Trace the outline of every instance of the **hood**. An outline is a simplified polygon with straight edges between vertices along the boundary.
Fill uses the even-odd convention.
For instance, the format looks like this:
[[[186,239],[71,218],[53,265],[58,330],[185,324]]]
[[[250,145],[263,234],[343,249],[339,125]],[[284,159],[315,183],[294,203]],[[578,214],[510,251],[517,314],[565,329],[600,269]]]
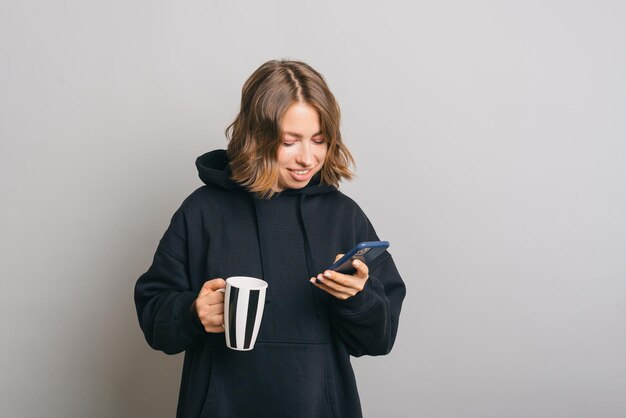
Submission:
[[[216,150],[203,154],[196,159],[196,166],[201,180],[207,185],[211,184],[219,186],[226,189],[244,189],[244,187],[231,179],[232,174],[229,163],[229,159],[225,150]],[[336,187],[329,185],[324,185],[320,184],[320,177],[318,172],[311,180],[308,185],[300,189],[289,189],[285,190],[280,194],[287,195],[295,194],[300,195],[313,195],[331,192],[336,190]]]
[[[200,179],[207,185],[211,184],[219,186],[226,189],[239,189],[243,187],[231,179],[231,172],[228,158],[225,150],[216,150],[214,151],[208,152],[200,156],[196,160],[196,165]]]

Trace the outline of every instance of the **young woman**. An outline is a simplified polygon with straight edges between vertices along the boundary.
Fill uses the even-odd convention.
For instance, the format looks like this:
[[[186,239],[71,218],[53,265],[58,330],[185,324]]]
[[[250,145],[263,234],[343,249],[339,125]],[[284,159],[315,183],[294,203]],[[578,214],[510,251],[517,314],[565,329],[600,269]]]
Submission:
[[[353,276],[325,270],[338,256],[360,242],[379,240],[372,226],[357,204],[337,190],[340,180],[350,179],[352,158],[340,135],[340,109],[321,75],[305,63],[293,61],[269,61],[256,70],[243,86],[240,112],[227,131],[229,149],[210,152],[199,157],[195,162],[204,185],[191,194],[176,212],[157,249],[151,268],[136,281],[135,299],[140,325],[150,346],[170,354],[186,351],[178,405],[177,417],[360,417],[362,413],[350,356],[388,354],[395,340],[405,288],[388,251],[368,265],[356,261]],[[224,278],[240,275],[262,278],[269,283],[262,323],[254,349],[245,353],[225,348],[223,321]]]

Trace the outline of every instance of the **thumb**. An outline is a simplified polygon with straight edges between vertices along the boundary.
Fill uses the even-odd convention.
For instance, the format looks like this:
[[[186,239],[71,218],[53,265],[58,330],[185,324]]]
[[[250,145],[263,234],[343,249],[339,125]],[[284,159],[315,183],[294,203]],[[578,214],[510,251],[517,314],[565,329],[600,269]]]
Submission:
[[[216,278],[205,282],[200,292],[199,291],[199,296],[204,296],[209,294],[219,289],[221,289],[225,287],[225,282],[226,281],[221,278]]]
[[[338,261],[340,258],[344,256],[344,254],[337,254],[337,256],[335,258],[334,262]]]

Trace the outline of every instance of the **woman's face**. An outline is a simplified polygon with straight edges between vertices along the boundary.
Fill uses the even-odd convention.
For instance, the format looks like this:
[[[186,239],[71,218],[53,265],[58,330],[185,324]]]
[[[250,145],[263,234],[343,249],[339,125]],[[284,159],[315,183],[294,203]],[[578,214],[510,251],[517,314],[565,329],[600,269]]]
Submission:
[[[296,102],[289,107],[283,117],[281,125],[282,136],[277,159],[279,174],[279,179],[277,191],[281,191],[285,189],[298,189],[307,185],[311,179],[323,166],[327,151],[327,142],[321,133],[319,115],[315,108],[303,102]]]

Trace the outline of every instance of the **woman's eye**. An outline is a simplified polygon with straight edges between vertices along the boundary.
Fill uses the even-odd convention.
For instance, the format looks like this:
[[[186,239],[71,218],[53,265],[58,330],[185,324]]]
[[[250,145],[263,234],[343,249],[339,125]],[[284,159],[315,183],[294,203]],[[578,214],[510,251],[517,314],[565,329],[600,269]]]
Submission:
[[[286,147],[292,146],[295,143],[293,142],[287,142],[283,141],[282,145]]]
[[[325,138],[314,138],[313,141],[314,142],[317,144],[321,144],[325,143]]]

